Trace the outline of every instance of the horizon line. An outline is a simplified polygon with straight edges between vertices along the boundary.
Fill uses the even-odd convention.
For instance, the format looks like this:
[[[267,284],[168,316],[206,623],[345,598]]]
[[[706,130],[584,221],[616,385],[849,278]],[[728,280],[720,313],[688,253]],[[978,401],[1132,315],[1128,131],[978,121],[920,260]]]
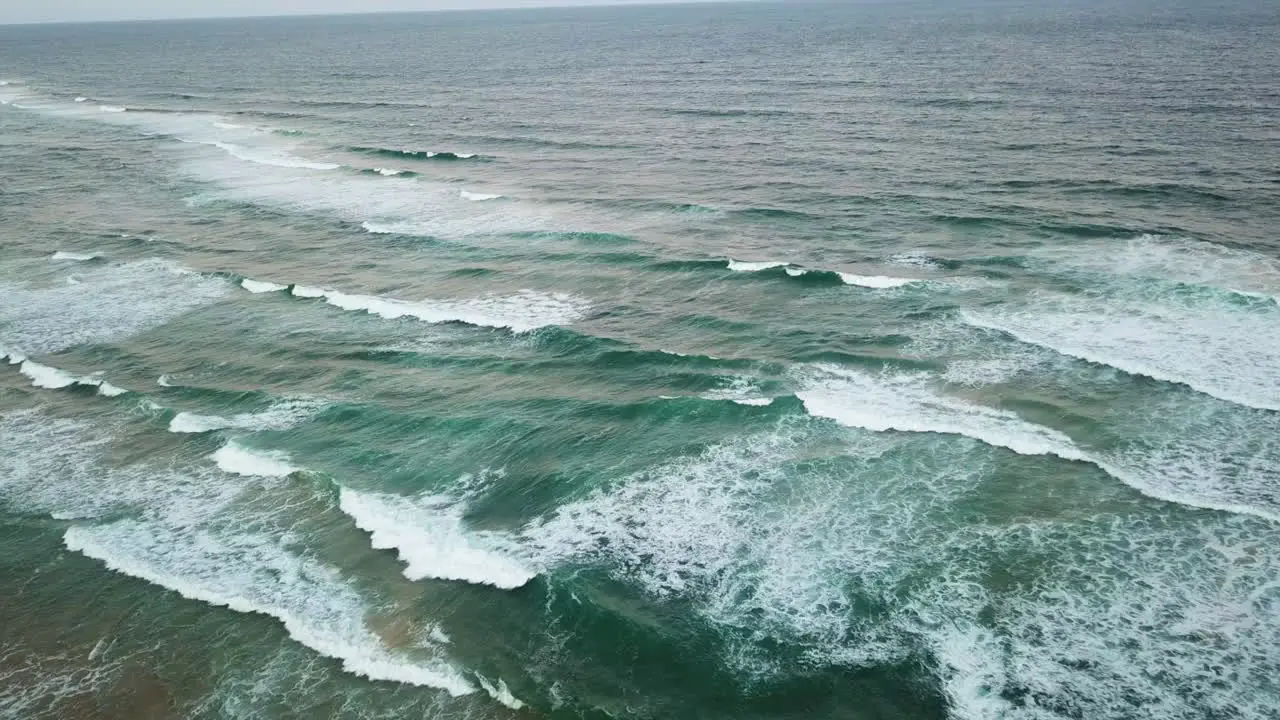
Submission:
[[[460,13],[478,13],[498,11],[530,11],[560,9],[590,10],[623,7],[630,7],[694,5],[764,4],[778,0],[615,0],[603,3],[583,3],[570,0],[553,0],[551,4],[534,6],[516,5],[475,8],[456,7],[397,10],[362,10],[327,12],[288,12],[246,15],[151,16],[80,20],[36,20],[0,22],[0,28],[63,25],[87,25],[137,23],[301,18],[347,17]]]

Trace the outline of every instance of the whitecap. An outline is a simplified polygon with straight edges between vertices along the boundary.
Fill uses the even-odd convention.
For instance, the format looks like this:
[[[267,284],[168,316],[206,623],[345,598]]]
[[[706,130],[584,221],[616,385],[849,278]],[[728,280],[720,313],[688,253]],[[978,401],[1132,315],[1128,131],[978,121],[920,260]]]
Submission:
[[[20,373],[30,379],[35,387],[47,389],[61,389],[77,385],[97,388],[98,394],[107,397],[117,397],[129,391],[111,384],[95,376],[77,376],[56,368],[34,362],[23,357],[21,361]],[[15,358],[20,356],[11,356],[10,363],[19,364]]]
[[[519,710],[525,706],[525,703],[516,698],[509,689],[505,681],[499,679],[495,685],[482,676],[477,673],[475,676],[482,688],[493,698],[503,705],[514,710]]]
[[[896,265],[911,266],[925,268],[935,268],[939,266],[939,262],[935,259],[920,251],[914,251],[894,255],[889,258],[889,262]]]
[[[924,656],[937,671],[952,715],[967,718],[1040,717],[1009,698],[1032,697],[1094,717],[1118,717],[1132,710],[1135,697],[1154,709],[1152,717],[1204,717],[1208,708],[1236,708],[1244,718],[1262,720],[1270,695],[1256,693],[1279,669],[1274,651],[1280,632],[1269,604],[1276,578],[1275,530],[1250,518],[1125,512],[1119,520],[1009,522],[985,504],[981,520],[970,523],[957,510],[997,473],[984,444],[910,436],[854,436],[842,462],[814,462],[808,446],[784,435],[756,435],[636,473],[559,508],[551,517],[531,524],[522,538],[528,553],[567,570],[590,563],[661,598],[676,596],[716,625],[726,648],[725,662],[747,681],[793,670],[793,662],[776,660],[780,644],[803,657],[806,666],[878,666]],[[1239,668],[1226,686],[1214,682],[1222,667]],[[1010,572],[1019,582],[989,583]]]
[[[243,613],[257,613],[278,619],[292,639],[321,654],[339,660],[346,672],[372,679],[441,689],[457,697],[476,690],[464,676],[444,660],[420,660],[393,653],[364,625],[365,602],[334,569],[284,548],[278,540],[241,529],[231,533],[198,527],[173,527],[166,523],[126,520],[100,526],[73,526],[63,535],[66,548],[102,562],[110,569],[174,591],[184,597]]]
[[[81,97],[77,97],[73,100],[77,103],[83,103],[89,100],[88,99],[87,97],[79,96]]]
[[[297,285],[293,285],[290,291],[293,296],[309,299],[316,298],[322,298],[326,296],[326,291],[322,289],[309,286]]]
[[[701,399],[714,400],[724,400],[743,405],[761,407],[771,405],[776,398],[762,396],[759,389],[752,378],[744,376],[735,376],[721,387],[700,395]]]
[[[1184,238],[1145,234],[1126,241],[1100,241],[1082,246],[1043,248],[1032,255],[1031,259],[1042,270],[1058,273],[1065,269],[1090,273],[1096,278],[1128,280],[1147,278],[1221,289],[1245,297],[1275,300],[1280,293],[1280,261],[1261,253]]]
[[[75,376],[53,367],[40,364],[26,359],[21,365],[20,373],[30,379],[35,387],[50,389],[59,389],[68,387],[79,383],[80,379]]]
[[[364,230],[372,234],[412,234],[410,233],[404,233],[405,225],[401,223],[384,223],[370,222],[366,221],[361,224]]]
[[[503,196],[499,194],[489,194],[472,192],[465,190],[460,190],[459,194],[462,199],[473,202],[480,202],[494,200],[503,198]]]
[[[417,647],[412,656],[387,647],[368,626],[367,614],[378,605],[363,595],[336,569],[298,550],[298,539],[287,530],[293,521],[276,506],[245,502],[244,491],[259,484],[195,467],[187,474],[162,467],[117,467],[101,460],[112,432],[99,421],[92,424],[45,416],[36,410],[0,414],[0,492],[6,503],[29,512],[46,512],[65,519],[129,518],[99,525],[80,522],[69,527],[62,538],[68,549],[104,563],[107,568],[169,589],[188,599],[244,613],[258,613],[278,620],[292,640],[340,663],[344,671],[371,679],[438,688],[457,696],[475,692],[475,686],[443,657],[427,656]]]
[[[1017,340],[1089,362],[1110,366],[1131,374],[1184,385],[1217,398],[1253,408],[1280,410],[1280,332],[1275,332],[1280,316],[1271,305],[1266,312],[1207,304],[1196,305],[1171,298],[1137,299],[1122,297],[1093,299],[1041,296],[1017,305],[962,312],[960,318],[969,325],[1004,332]]]
[[[1012,412],[971,403],[943,394],[928,374],[885,371],[873,373],[821,364],[798,372],[803,389],[796,393],[809,414],[834,420],[842,425],[878,432],[889,431],[961,435],[1024,455],[1050,455],[1068,460],[1090,463],[1139,493],[1160,501],[1280,522],[1280,506],[1266,489],[1280,482],[1280,474],[1270,469],[1280,462],[1280,448],[1271,449],[1269,437],[1280,432],[1280,422],[1265,413],[1214,414],[1198,423],[1189,408],[1159,412],[1159,416],[1181,417],[1184,426],[1163,427],[1154,439],[1138,434],[1131,443],[1103,450],[1081,447],[1061,431],[1028,422]],[[1243,466],[1236,457],[1253,458]]]
[[[101,381],[98,385],[98,394],[107,397],[116,397],[125,394],[130,391],[111,384],[105,381]]]
[[[721,631],[725,662],[746,681],[769,676],[785,663],[776,659],[779,644],[805,649],[806,663],[885,664],[907,658],[912,650],[882,616],[851,614],[852,593],[876,594],[911,569],[910,556],[919,549],[932,549],[929,519],[970,492],[988,469],[978,443],[939,444],[867,434],[841,450],[853,460],[796,467],[811,450],[798,426],[780,426],[778,432],[743,436],[688,457],[674,459],[620,479],[558,508],[550,517],[530,523],[520,537],[520,548],[538,565],[566,569],[603,566],[619,581],[633,584],[657,598],[677,598]]]
[[[56,261],[86,261],[93,260],[99,256],[89,253],[79,253],[64,251],[56,251],[49,259]]]
[[[374,171],[383,176],[390,177],[399,175],[403,173],[403,171],[394,169],[384,168],[374,168]]]
[[[462,300],[444,299],[412,302],[393,298],[352,294],[294,285],[291,294],[303,298],[323,298],[326,303],[348,311],[365,312],[389,319],[409,317],[428,323],[458,322],[482,327],[505,328],[518,334],[553,325],[569,325],[585,315],[586,304],[576,297],[563,294],[545,294],[527,290],[508,296],[487,296]]]
[[[222,297],[229,289],[222,279],[194,274],[170,263],[158,259],[106,265],[87,265],[77,271],[78,284],[32,286],[0,282],[0,346],[21,348],[30,354],[53,353],[83,344],[110,342],[165,322],[191,309]]]
[[[952,562],[989,556],[991,547],[1012,558],[1028,557],[1043,565],[1027,588],[980,594],[950,608],[937,623],[912,623],[935,655],[953,716],[961,718],[1057,718],[1048,708],[1071,708],[1071,716],[1095,718],[1209,718],[1224,712],[1235,718],[1262,720],[1274,716],[1273,679],[1280,670],[1275,648],[1280,639],[1273,598],[1279,566],[1273,551],[1276,535],[1240,518],[1170,523],[1141,516],[1066,525],[1020,525],[950,541]],[[947,588],[940,585],[927,599],[935,603]],[[1021,704],[1016,698],[1035,698],[1035,704]]]
[[[1067,436],[1055,430],[1031,423],[1008,411],[965,402],[945,395],[931,387],[931,380],[927,375],[886,371],[872,373],[829,365],[818,365],[799,372],[805,387],[796,394],[811,415],[829,418],[843,425],[880,432],[891,431],[944,433],[966,436],[1025,455],[1053,455],[1070,460],[1085,461],[1090,460]]]
[[[48,514],[63,519],[77,519],[135,514],[149,507],[176,515],[191,516],[214,511],[239,492],[234,482],[218,482],[215,473],[189,475],[166,467],[116,466],[101,459],[117,429],[119,418],[105,417],[89,422],[50,416],[36,409],[0,414],[0,496],[8,506],[21,508],[24,512]]]
[[[786,267],[790,263],[773,261],[738,261],[731,259],[728,262],[728,269],[735,272],[755,272],[780,267]]]
[[[127,107],[118,106],[106,105],[102,105],[98,107],[100,111],[108,113],[123,113],[127,111]]]
[[[233,157],[246,162],[263,165],[282,168],[326,171],[335,170],[342,166],[338,164],[313,161],[292,155],[279,149],[250,147],[224,141],[182,140],[182,142],[204,145],[208,145],[219,148]]]
[[[842,272],[836,272],[844,284],[876,289],[887,289],[900,287],[922,281],[915,279],[911,279],[877,275],[871,276]],[[786,262],[767,261],[749,262],[730,260],[728,266],[730,270],[741,272],[754,272],[781,267],[789,277],[800,277],[810,273],[825,272],[820,270],[802,268]]]
[[[876,289],[886,289],[902,287],[920,281],[916,279],[902,278],[878,275],[870,276],[839,272],[838,274],[844,284]]]
[[[226,472],[238,475],[253,477],[284,477],[297,472],[298,468],[290,464],[288,455],[282,452],[258,450],[244,447],[233,440],[221,448],[211,456],[219,468]]]
[[[161,375],[157,380],[157,384],[162,387],[174,387],[173,383],[169,375]]]
[[[277,402],[265,410],[253,413],[244,413],[227,417],[186,412],[180,412],[172,418],[169,427],[170,432],[179,433],[203,433],[227,429],[235,429],[259,431],[288,429],[306,421],[322,410],[325,405],[321,400],[306,398],[292,398]]]
[[[256,280],[246,278],[241,281],[241,286],[246,290],[255,294],[272,293],[288,289],[288,287],[269,282]]]
[[[536,574],[515,560],[485,546],[486,534],[469,532],[462,521],[463,509],[458,501],[444,496],[407,497],[359,492],[344,488],[340,491],[340,508],[363,530],[370,533],[372,546],[377,549],[395,549],[405,566],[404,576],[412,580],[432,579],[460,581],[493,586],[500,589],[514,589],[527,584]]]

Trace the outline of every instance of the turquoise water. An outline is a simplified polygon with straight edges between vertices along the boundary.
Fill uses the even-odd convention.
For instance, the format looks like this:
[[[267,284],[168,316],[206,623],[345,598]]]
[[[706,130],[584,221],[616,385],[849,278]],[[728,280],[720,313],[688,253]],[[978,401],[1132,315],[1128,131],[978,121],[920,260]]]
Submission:
[[[758,4],[0,28],[0,521],[0,716],[18,718],[610,717],[619,718],[1270,718],[1280,714],[1280,209],[1278,14],[1254,4],[1108,7],[1082,2],[1058,6]]]

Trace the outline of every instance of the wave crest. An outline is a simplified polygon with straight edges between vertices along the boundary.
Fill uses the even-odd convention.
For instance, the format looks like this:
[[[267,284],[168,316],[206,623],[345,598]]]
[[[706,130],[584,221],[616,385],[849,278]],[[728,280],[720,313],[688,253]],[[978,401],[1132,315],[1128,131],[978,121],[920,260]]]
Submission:
[[[291,292],[296,297],[313,299],[322,298],[326,303],[348,311],[365,312],[389,319],[408,317],[432,324],[456,322],[482,327],[504,328],[516,333],[522,333],[553,325],[568,325],[584,317],[587,305],[575,296],[560,294],[546,294],[527,290],[508,296],[487,296],[464,300],[431,300],[414,302],[385,297],[351,294],[314,287],[294,285]]]
[[[374,549],[395,549],[406,566],[403,575],[412,580],[432,579],[464,581],[468,583],[490,585],[500,589],[515,589],[528,583],[536,574],[515,560],[484,546],[485,534],[470,533],[464,528],[461,508],[455,500],[441,496],[412,498],[359,492],[344,487],[340,493],[340,508],[363,530],[370,533]]]

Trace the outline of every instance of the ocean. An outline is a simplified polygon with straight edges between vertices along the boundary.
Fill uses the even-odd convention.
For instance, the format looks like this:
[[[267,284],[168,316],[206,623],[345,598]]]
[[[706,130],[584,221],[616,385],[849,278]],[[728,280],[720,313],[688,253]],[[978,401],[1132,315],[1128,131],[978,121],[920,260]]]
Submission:
[[[760,3],[0,27],[0,657],[0,718],[440,718],[1044,720],[1261,720],[1280,716],[1280,6],[1252,1]]]

